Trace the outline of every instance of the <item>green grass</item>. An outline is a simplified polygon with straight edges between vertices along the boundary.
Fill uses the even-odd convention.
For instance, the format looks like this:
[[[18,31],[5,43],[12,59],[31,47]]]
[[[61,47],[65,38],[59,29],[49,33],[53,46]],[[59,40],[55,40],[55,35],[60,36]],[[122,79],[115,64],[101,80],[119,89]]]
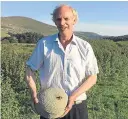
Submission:
[[[128,119],[128,115],[127,111],[128,107],[128,57],[127,42],[121,42],[117,43],[112,41],[102,41],[98,40],[100,41],[93,41],[89,42],[91,43],[93,47],[98,61],[100,74],[99,72],[98,77],[98,79],[96,85],[87,92],[88,98],[87,100],[88,104],[89,119]],[[25,72],[24,65],[26,61],[31,54],[35,46],[35,44],[2,44],[2,78],[5,80],[2,80],[2,85],[2,89],[4,89],[3,87],[7,87],[8,90],[2,90],[2,96],[6,96],[6,100],[8,99],[7,103],[3,102],[2,112],[2,116],[6,118],[3,119],[8,119],[7,117],[11,116],[12,119],[37,119],[37,115],[32,112],[30,104],[30,96],[29,92],[26,88],[24,80]],[[11,99],[14,101],[10,100],[9,94],[8,89],[9,88],[13,95],[11,95]],[[12,113],[15,115],[8,115],[11,114],[11,113],[9,109],[14,110],[16,111]],[[6,105],[10,105],[8,107],[14,106],[14,107],[6,109]],[[8,82],[11,86],[10,88],[8,84]],[[39,83],[38,77],[35,79],[37,79]],[[19,116],[16,118],[17,114]],[[37,87],[38,87],[39,90],[39,84]],[[5,98],[4,100],[1,101],[5,101]],[[10,80],[10,82],[7,81]],[[14,109],[17,108],[17,110]]]
[[[5,31],[1,30],[1,38],[6,37],[10,37],[10,35]]]

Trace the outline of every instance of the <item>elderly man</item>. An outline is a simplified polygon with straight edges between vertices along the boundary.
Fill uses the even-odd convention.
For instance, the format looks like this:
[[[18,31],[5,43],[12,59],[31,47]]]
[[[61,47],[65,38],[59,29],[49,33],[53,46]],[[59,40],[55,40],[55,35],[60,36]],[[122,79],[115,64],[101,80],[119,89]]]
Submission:
[[[27,62],[26,76],[26,80],[31,90],[32,95],[34,103],[38,103],[37,93],[35,81],[34,71],[39,70],[40,72],[40,77],[41,89],[45,89],[49,87],[58,87],[63,89],[67,94],[69,98],[68,104],[65,110],[65,113],[58,119],[88,119],[88,115],[86,103],[87,96],[86,95],[86,91],[87,91],[96,83],[98,70],[97,61],[93,52],[92,48],[88,42],[83,40],[79,38],[73,34],[73,28],[78,19],[77,13],[73,8],[67,5],[62,5],[58,7],[53,11],[53,20],[58,29],[59,33],[49,36],[46,37],[39,40],[35,49],[32,54],[32,55]],[[45,118],[41,116],[40,119],[47,119]]]

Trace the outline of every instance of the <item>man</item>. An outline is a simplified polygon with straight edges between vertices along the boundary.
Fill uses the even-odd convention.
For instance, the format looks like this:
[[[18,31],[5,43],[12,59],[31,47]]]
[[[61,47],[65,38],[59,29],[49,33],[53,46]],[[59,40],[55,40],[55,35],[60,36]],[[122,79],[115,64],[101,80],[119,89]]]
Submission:
[[[34,72],[35,70],[39,70],[40,71],[40,75],[41,89],[45,89],[49,87],[57,87],[62,88],[66,92],[69,97],[69,99],[67,107],[66,107],[64,115],[58,119],[88,119],[88,116],[86,104],[86,98],[87,100],[86,91],[87,91],[96,83],[98,70],[97,63],[97,61],[93,52],[92,48],[89,43],[79,38],[73,34],[73,27],[77,21],[77,12],[71,7],[67,5],[62,5],[58,7],[53,11],[53,20],[59,31],[59,33],[54,35],[48,36],[40,40],[39,41],[32,55],[28,61],[27,60],[26,80],[31,90],[32,95],[34,103],[38,103],[37,93],[36,88]],[[40,119],[45,119],[45,118],[41,116]]]

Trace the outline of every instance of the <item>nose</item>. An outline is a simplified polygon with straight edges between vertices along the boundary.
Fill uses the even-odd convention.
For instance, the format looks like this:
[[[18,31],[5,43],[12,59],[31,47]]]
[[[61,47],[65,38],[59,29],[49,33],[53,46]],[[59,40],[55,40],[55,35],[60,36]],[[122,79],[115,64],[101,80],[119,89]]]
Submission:
[[[60,20],[60,25],[64,25],[65,24],[65,20],[63,19]]]

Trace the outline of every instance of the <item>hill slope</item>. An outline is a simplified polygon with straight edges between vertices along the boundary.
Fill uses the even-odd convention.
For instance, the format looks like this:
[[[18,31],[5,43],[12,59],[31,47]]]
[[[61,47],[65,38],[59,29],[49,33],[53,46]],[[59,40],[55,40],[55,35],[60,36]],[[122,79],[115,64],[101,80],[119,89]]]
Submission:
[[[51,25],[46,24],[42,22],[35,20],[31,18],[18,16],[13,16],[11,17],[1,17],[1,24],[2,32],[1,37],[3,38],[7,36],[8,38],[8,32],[10,32],[14,34],[19,33],[17,34],[28,32],[34,32],[39,33],[45,36],[56,33],[57,32],[58,32],[56,27]],[[116,41],[128,40],[128,35],[121,36],[117,37],[103,36],[100,35],[92,32],[81,32],[76,31],[75,34],[76,35],[86,40],[87,39],[95,39],[93,40],[102,39],[108,39]]]
[[[47,35],[56,33],[57,32],[57,28],[55,26],[49,25],[39,21],[35,20],[31,18],[24,17],[18,16],[13,16],[11,17],[2,17],[1,19],[1,23],[2,31],[6,32],[10,32],[15,34],[16,33],[34,32],[44,34],[42,35]],[[75,32],[75,36],[76,35],[82,38],[93,39],[98,39],[102,37],[102,36],[99,35],[95,33],[89,32]]]
[[[30,18],[25,17],[13,16],[11,17],[2,17],[1,20],[1,24],[2,30],[7,31],[5,32],[17,33],[32,32],[42,33],[43,35],[47,35],[52,34],[56,32],[57,32],[57,30],[55,26],[52,26],[38,21]]]
[[[76,31],[75,30],[75,35],[79,36],[80,38],[87,39],[93,39],[97,40],[98,39],[102,39],[104,37],[96,33],[90,32],[82,32],[78,31],[80,32]]]

